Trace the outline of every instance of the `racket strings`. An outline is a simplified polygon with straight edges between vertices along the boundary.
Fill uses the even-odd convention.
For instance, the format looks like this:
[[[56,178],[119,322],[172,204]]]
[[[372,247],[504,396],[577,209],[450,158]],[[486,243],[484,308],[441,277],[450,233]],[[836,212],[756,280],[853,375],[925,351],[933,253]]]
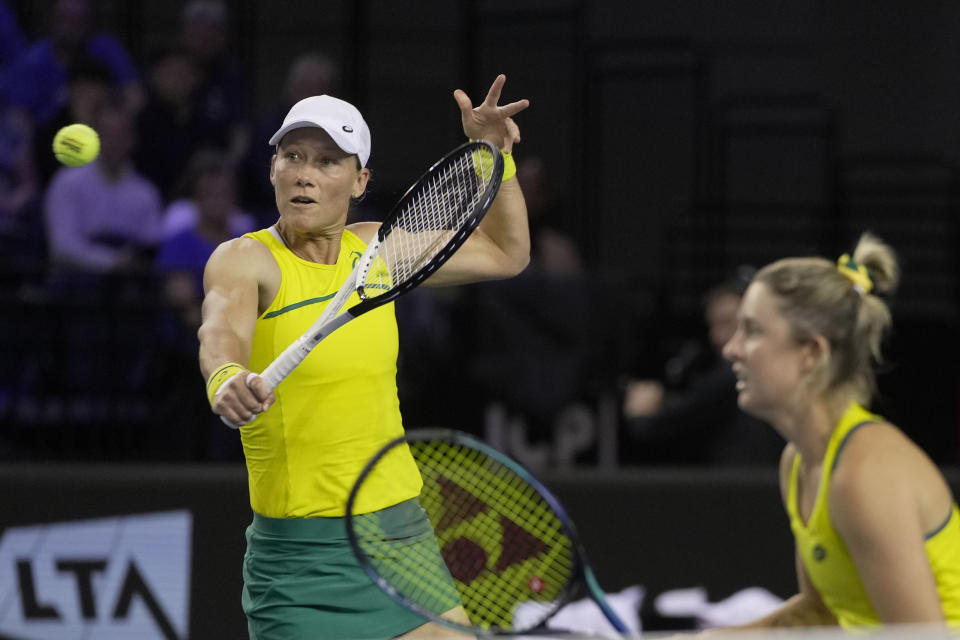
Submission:
[[[372,567],[402,596],[439,616],[451,608],[448,596],[452,584],[474,626],[484,628],[516,629],[518,612],[523,609],[524,628],[534,627],[558,608],[576,569],[574,549],[563,525],[551,507],[525,480],[511,469],[476,450],[447,442],[410,442],[411,451],[425,481],[419,500],[433,528],[436,544],[398,547],[397,541],[375,526],[357,530],[360,545]]]
[[[409,280],[446,247],[456,234],[467,226],[484,197],[493,178],[493,155],[488,148],[473,149],[468,148],[449,162],[421,185],[410,197],[391,225],[363,282],[366,297],[376,297]]]

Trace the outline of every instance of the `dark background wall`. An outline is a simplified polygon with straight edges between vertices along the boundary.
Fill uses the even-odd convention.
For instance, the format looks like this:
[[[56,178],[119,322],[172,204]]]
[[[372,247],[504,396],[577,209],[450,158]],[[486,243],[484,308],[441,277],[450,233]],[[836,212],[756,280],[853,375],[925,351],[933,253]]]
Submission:
[[[960,103],[955,71],[960,55],[955,33],[960,24],[960,7],[944,0],[913,6],[889,0],[875,3],[791,2],[657,2],[544,0],[523,2],[421,0],[402,4],[385,0],[265,3],[253,0],[227,1],[231,14],[231,50],[249,72],[254,109],[266,109],[280,89],[288,62],[305,49],[319,49],[340,60],[343,93],[361,105],[375,135],[374,167],[389,177],[424,164],[461,135],[450,92],[460,86],[478,97],[496,72],[509,73],[508,95],[529,97],[535,107],[521,118],[524,136],[523,153],[549,157],[556,192],[592,209],[570,213],[589,230],[598,223],[641,224],[643,245],[653,256],[632,266],[643,275],[657,276],[660,228],[670,216],[698,201],[723,196],[760,201],[823,204],[831,197],[836,162],[861,154],[897,153],[905,160],[926,153],[952,168],[960,135],[955,116]],[[145,60],[152,50],[175,39],[181,3],[98,0],[98,17],[104,30],[118,35],[137,60]],[[731,124],[785,124],[732,156],[718,156],[715,137]],[[42,34],[51,2],[11,1],[29,34]],[[791,139],[801,123],[809,127],[804,144]],[[617,255],[596,253],[596,260],[618,266]],[[755,113],[745,109],[747,96],[760,99]],[[601,182],[582,186],[584,174]],[[815,142],[830,146],[826,156]]]

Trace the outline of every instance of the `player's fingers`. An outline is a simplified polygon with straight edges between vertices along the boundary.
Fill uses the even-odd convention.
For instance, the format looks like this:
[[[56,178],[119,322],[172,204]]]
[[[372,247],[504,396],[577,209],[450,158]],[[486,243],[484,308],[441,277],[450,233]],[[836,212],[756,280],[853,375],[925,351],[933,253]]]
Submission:
[[[465,92],[459,89],[454,91],[453,96],[463,114],[469,113],[473,108],[472,102]]]
[[[252,414],[259,413],[262,409],[262,403],[249,388],[245,387],[243,391],[237,393],[237,398],[239,401],[239,406],[238,410],[244,410]],[[253,417],[251,414],[248,419]]]
[[[215,398],[212,409],[215,413],[221,416],[221,420],[230,427],[237,428],[251,421],[256,416],[256,412],[248,409],[232,394],[225,394]]]
[[[506,78],[504,74],[499,74],[494,81],[489,90],[484,102],[485,105],[496,107],[501,95],[502,88],[505,82]]]
[[[259,403],[253,409],[245,405],[237,405],[226,411],[221,415],[224,415],[237,424],[245,424],[252,421],[259,414]]]
[[[266,383],[259,374],[251,373],[246,378],[246,384],[257,400],[261,403],[260,412],[266,411],[273,402],[274,398],[273,394],[267,387]]]
[[[507,117],[511,117],[524,110],[529,107],[530,103],[528,99],[522,99],[499,107],[500,111]]]
[[[237,412],[231,410],[227,410],[222,414],[220,415],[221,421],[226,425],[234,429],[238,429],[243,426],[251,422],[256,418],[256,414],[249,414],[245,411]],[[242,417],[248,415],[250,417]]]
[[[221,418],[225,418],[231,422],[229,423],[237,425],[233,428],[238,429],[244,425],[253,422],[259,414],[255,411],[248,411],[244,408],[239,411],[229,411],[220,416]]]
[[[217,391],[215,398],[222,398],[221,406],[225,409],[229,408],[233,410],[246,420],[252,419],[252,414],[260,411],[262,404],[247,385],[246,381],[251,372],[242,371],[228,379]]]

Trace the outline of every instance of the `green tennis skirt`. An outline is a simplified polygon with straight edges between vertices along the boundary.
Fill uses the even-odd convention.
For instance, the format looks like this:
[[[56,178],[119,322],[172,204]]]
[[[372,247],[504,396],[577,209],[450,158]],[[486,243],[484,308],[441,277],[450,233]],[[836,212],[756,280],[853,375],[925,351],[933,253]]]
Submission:
[[[350,640],[391,638],[424,624],[426,620],[401,606],[383,592],[362,569],[349,545],[344,518],[277,519],[256,514],[246,532],[247,550],[244,557],[242,605],[247,618],[251,640]],[[424,546],[442,562],[430,522],[415,498],[378,512],[380,524],[391,537]],[[461,604],[451,581],[449,609]]]

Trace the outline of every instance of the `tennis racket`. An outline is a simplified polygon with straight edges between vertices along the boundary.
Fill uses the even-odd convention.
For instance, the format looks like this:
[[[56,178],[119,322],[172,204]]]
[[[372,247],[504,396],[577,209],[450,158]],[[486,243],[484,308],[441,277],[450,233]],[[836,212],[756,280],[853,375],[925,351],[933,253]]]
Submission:
[[[466,142],[450,152],[428,169],[407,191],[388,214],[351,273],[320,316],[307,331],[284,350],[260,375],[271,392],[292,372],[323,339],[352,319],[392,301],[418,286],[450,258],[482,220],[497,194],[503,174],[503,159],[499,150],[490,143],[481,140]],[[355,293],[360,301],[339,313]],[[231,427],[237,426],[222,418]]]
[[[538,633],[546,621],[564,605],[585,594],[595,602],[617,632],[630,631],[611,609],[589,566],[573,524],[558,500],[532,474],[506,455],[462,432],[436,429],[414,430],[388,443],[368,461],[351,490],[346,507],[346,522],[349,541],[363,568],[379,587],[400,604],[425,618],[454,629],[483,636]],[[412,454],[424,483],[418,500],[434,532],[427,543],[407,536],[385,521],[387,511],[355,514],[354,506],[366,503],[366,492],[383,486],[384,460]],[[471,626],[444,617],[451,609],[451,593],[454,605],[462,602]]]

